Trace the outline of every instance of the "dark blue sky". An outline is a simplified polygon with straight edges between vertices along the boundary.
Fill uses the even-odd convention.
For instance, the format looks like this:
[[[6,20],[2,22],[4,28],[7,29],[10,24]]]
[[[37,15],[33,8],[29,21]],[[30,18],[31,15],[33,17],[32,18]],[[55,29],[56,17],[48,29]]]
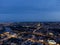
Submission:
[[[20,21],[24,22],[25,21],[60,21],[60,0],[0,0],[0,22],[9,22]]]

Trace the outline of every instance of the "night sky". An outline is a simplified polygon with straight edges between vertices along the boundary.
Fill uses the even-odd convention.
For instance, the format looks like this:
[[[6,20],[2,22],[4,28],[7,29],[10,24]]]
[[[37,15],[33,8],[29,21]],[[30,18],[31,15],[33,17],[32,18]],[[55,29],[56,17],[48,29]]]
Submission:
[[[47,21],[45,22],[52,21],[60,21],[60,0],[0,0],[0,22],[32,22],[37,21],[42,22]]]

